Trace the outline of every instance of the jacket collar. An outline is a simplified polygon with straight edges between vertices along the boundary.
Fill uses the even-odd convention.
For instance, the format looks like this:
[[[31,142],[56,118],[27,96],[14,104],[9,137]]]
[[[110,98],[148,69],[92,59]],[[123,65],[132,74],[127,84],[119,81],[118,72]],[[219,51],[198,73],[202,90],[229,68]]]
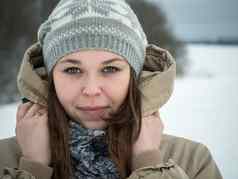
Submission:
[[[174,82],[176,74],[176,65],[175,61],[171,55],[168,51],[157,46],[153,44],[149,44],[146,49],[146,56],[140,81],[140,88],[142,92],[143,96],[142,101],[142,111],[144,115],[152,113],[156,111],[160,108],[167,102],[171,95],[173,91]],[[48,86],[47,76],[47,72],[43,62],[42,49],[38,41],[29,47],[26,51],[23,58],[17,78],[17,83],[18,89],[22,97],[25,97],[34,103],[38,103],[44,106],[48,105],[47,104]]]

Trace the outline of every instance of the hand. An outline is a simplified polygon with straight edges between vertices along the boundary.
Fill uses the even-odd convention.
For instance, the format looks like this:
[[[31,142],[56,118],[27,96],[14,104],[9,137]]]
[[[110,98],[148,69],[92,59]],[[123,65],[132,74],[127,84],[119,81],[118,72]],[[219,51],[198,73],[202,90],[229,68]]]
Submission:
[[[164,126],[160,118],[159,111],[158,112],[151,114],[142,118],[141,131],[139,136],[136,142],[134,143],[133,148],[133,154],[134,156],[147,151],[154,150],[158,150],[160,145],[161,138],[164,127]]]
[[[38,162],[45,165],[49,165],[50,163],[50,146],[49,141],[48,118],[48,113],[46,108],[39,105],[40,104],[35,104],[31,102],[26,102],[28,103],[21,104],[18,106],[16,118],[16,129],[15,129],[17,141],[22,151],[23,155],[23,157],[32,161]]]

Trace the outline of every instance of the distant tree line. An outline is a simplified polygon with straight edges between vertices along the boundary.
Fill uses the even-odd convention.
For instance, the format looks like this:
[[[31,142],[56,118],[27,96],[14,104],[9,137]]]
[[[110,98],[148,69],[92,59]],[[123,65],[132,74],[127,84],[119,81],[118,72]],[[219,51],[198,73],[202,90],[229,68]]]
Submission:
[[[35,1],[29,0],[1,0],[0,13],[0,20],[1,24],[0,29],[0,73],[1,71],[0,80],[1,91],[0,96],[0,104],[3,104],[19,100],[16,84],[16,77],[25,49],[37,40],[37,31],[40,25],[48,16],[59,0],[39,0]],[[176,38],[167,25],[167,20],[165,14],[159,7],[152,3],[145,0],[127,0],[137,15],[146,33],[149,43],[153,43],[161,47],[168,49],[177,60],[177,71],[179,75],[184,73],[184,67],[186,64],[184,44]]]

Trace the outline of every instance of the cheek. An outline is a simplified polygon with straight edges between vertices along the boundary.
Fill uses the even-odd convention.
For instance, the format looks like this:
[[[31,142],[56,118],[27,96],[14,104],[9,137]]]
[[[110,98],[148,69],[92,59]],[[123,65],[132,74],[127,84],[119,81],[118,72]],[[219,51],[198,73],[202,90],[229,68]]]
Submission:
[[[77,89],[72,86],[75,83],[71,83],[69,80],[65,80],[63,76],[57,78],[55,78],[54,81],[55,88],[57,96],[60,102],[64,107],[68,106],[68,105],[73,103],[73,99],[75,99],[75,95],[76,93],[72,90]]]
[[[126,95],[127,97],[129,82],[129,77],[125,76],[122,77],[117,79],[114,79],[110,81],[108,81],[106,86],[105,87],[106,92],[111,99],[115,106],[118,107],[122,104],[125,99]]]

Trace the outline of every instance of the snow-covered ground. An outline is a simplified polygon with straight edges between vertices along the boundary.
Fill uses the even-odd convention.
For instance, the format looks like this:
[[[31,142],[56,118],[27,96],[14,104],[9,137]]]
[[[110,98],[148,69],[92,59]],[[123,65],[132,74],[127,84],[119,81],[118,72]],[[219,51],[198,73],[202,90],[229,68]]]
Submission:
[[[188,45],[189,58],[191,59],[191,67],[186,78],[176,80],[174,93],[169,101],[161,110],[161,115],[165,125],[165,132],[172,134],[186,137],[206,144],[210,150],[222,173],[225,179],[238,179],[238,172],[237,168],[238,164],[238,155],[237,151],[238,145],[238,90],[238,46],[218,46]]]
[[[203,45],[188,45],[189,58],[191,59],[191,63],[188,74],[185,78],[177,79],[175,83],[175,90],[170,100],[161,110],[161,116],[165,126],[165,132],[173,135],[182,136],[202,143],[208,146],[224,177],[228,179],[238,179],[238,172],[237,168],[238,164],[238,154],[236,151],[238,147],[238,109],[238,97],[237,93],[238,89],[238,46],[225,46]],[[13,104],[0,107],[1,124],[0,129],[0,139],[14,135],[15,125],[16,104]]]

